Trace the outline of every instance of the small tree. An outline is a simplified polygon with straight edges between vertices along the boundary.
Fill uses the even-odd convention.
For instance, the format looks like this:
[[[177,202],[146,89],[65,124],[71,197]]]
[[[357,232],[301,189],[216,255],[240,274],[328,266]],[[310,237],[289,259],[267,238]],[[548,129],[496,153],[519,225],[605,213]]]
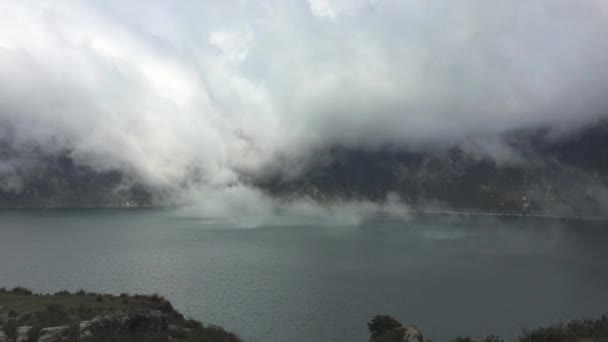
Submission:
[[[370,333],[372,338],[376,337],[386,332],[402,326],[401,323],[394,318],[388,315],[375,315],[368,323],[368,329]]]

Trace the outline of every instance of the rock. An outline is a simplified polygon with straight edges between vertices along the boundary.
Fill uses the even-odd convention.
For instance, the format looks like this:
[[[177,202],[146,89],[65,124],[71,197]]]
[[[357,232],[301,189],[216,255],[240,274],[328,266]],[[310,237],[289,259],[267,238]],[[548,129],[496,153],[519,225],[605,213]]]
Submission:
[[[81,337],[95,335],[96,331],[106,330],[121,331],[131,333],[144,332],[148,333],[153,332],[155,333],[167,331],[169,329],[167,316],[159,311],[151,311],[149,312],[132,312],[126,313],[122,312],[109,314],[100,315],[95,317],[89,321],[82,321],[79,325],[79,333]]]
[[[60,326],[56,327],[52,327],[41,329],[39,335],[38,342],[56,342],[64,340],[68,334],[69,330],[69,326]]]
[[[4,332],[5,331],[0,330],[0,342],[7,342],[8,340],[8,338]]]
[[[16,342],[24,342],[28,340],[28,335],[29,331],[33,328],[30,326],[20,326],[22,327],[18,327],[16,331]]]
[[[413,326],[409,325],[411,326],[405,326],[399,329],[402,329],[404,333],[402,341],[405,342],[424,342],[423,334],[419,331],[417,327]]]
[[[82,339],[92,336],[92,332],[90,330],[93,325],[94,324],[90,321],[81,321],[78,326],[79,332],[79,337]]]

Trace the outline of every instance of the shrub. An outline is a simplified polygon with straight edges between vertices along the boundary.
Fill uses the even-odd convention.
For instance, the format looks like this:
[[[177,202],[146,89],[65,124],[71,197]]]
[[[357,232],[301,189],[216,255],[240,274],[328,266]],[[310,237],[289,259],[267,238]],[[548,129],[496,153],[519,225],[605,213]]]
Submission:
[[[572,321],[565,324],[556,325],[551,327],[538,329],[531,331],[524,331],[520,339],[521,342],[544,342],[548,341],[555,342],[568,342],[574,340],[584,340],[584,339],[600,341],[608,341],[608,316],[604,315],[599,319],[592,319],[586,318]]]
[[[79,318],[83,320],[88,320],[94,317],[94,310],[91,308],[82,304],[80,304],[77,311],[78,315]]]
[[[226,331],[222,328],[217,326],[211,325],[212,326],[205,327],[201,330],[194,330],[186,341],[189,342],[198,342],[202,341],[209,342],[243,342],[241,338],[237,335]]]
[[[388,315],[375,315],[368,323],[368,329],[372,337],[376,337],[385,332],[401,327],[401,323],[394,318]]]
[[[185,327],[190,329],[199,330],[203,329],[204,328],[201,322],[192,319],[188,319],[184,324]]]
[[[170,313],[174,312],[174,309],[172,305],[169,301],[164,301],[161,305],[159,309],[163,312],[166,313]]]
[[[52,304],[47,304],[46,307],[47,312],[52,314],[65,313],[65,309],[63,305],[54,303]]]
[[[35,312],[30,314],[31,315],[25,319],[29,322],[35,322],[34,326],[39,326],[40,328],[56,326],[64,325],[68,321],[70,317],[67,312],[65,307],[63,305],[54,303],[52,304],[47,304],[44,311]]]
[[[393,328],[393,329],[385,331],[371,337],[370,340],[372,342],[399,342],[404,341],[404,335],[405,333],[403,329],[401,329]]]
[[[12,294],[28,296],[33,294],[31,290],[28,289],[23,287],[17,286],[18,287],[14,287],[11,291]]]
[[[79,289],[76,293],[76,295],[83,296],[87,295],[86,294],[86,291],[83,289]]]
[[[452,342],[504,342],[500,337],[493,335],[489,335],[484,338],[479,340],[472,339],[471,337],[458,337],[454,339],[452,339]]]
[[[67,290],[61,290],[57,292],[54,294],[57,296],[62,296],[71,295],[71,293]]]
[[[152,301],[154,303],[160,303],[165,299],[159,295],[160,294],[155,293],[154,294],[150,296],[150,301]]]
[[[504,342],[504,340],[499,337],[495,335],[489,335],[482,341],[487,342]]]
[[[40,330],[43,329],[39,326],[33,326],[27,333],[26,340],[24,341],[29,342],[37,342],[40,334]]]
[[[10,319],[5,326],[5,332],[8,338],[11,339],[16,339],[18,323],[14,319]]]

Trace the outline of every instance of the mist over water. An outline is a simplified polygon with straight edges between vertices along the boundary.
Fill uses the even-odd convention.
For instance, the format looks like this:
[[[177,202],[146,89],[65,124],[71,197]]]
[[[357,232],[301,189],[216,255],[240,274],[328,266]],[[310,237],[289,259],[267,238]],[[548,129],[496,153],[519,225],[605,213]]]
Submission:
[[[382,217],[386,219],[401,220],[408,219],[412,211],[395,195],[389,195],[384,201],[374,202],[367,200],[355,201],[351,200],[338,202],[334,201],[322,203],[306,197],[289,200],[278,200],[257,189],[244,186],[234,186],[229,188],[207,189],[203,191],[192,191],[182,202],[177,204],[174,214],[179,217],[187,217],[217,222],[232,225],[251,228],[265,226],[356,226],[376,218]]]

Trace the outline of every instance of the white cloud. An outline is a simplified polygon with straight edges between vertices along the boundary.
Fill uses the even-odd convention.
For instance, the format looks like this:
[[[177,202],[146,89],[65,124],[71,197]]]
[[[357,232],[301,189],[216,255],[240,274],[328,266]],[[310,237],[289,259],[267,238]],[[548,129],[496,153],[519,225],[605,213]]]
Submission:
[[[248,55],[250,46],[255,36],[251,30],[217,30],[210,33],[209,42],[216,47],[232,62],[242,62]]]
[[[312,14],[320,18],[327,19],[331,20],[331,21],[335,20],[337,15],[336,10],[332,7],[331,0],[307,0],[309,4]]]
[[[209,184],[232,184],[240,173],[263,173],[278,160],[289,173],[316,149],[335,144],[364,147],[386,144],[411,147],[430,142],[451,142],[472,136],[490,137],[510,129],[543,124],[566,127],[581,125],[607,115],[608,61],[608,24],[603,1],[538,0],[533,2],[393,0],[277,1],[212,1],[200,2],[96,1],[82,2],[63,0],[49,2],[7,0],[0,3],[0,123],[14,131],[13,145],[39,146],[50,153],[68,149],[77,161],[101,169],[120,168],[150,183],[170,186],[186,182],[195,175]]]

